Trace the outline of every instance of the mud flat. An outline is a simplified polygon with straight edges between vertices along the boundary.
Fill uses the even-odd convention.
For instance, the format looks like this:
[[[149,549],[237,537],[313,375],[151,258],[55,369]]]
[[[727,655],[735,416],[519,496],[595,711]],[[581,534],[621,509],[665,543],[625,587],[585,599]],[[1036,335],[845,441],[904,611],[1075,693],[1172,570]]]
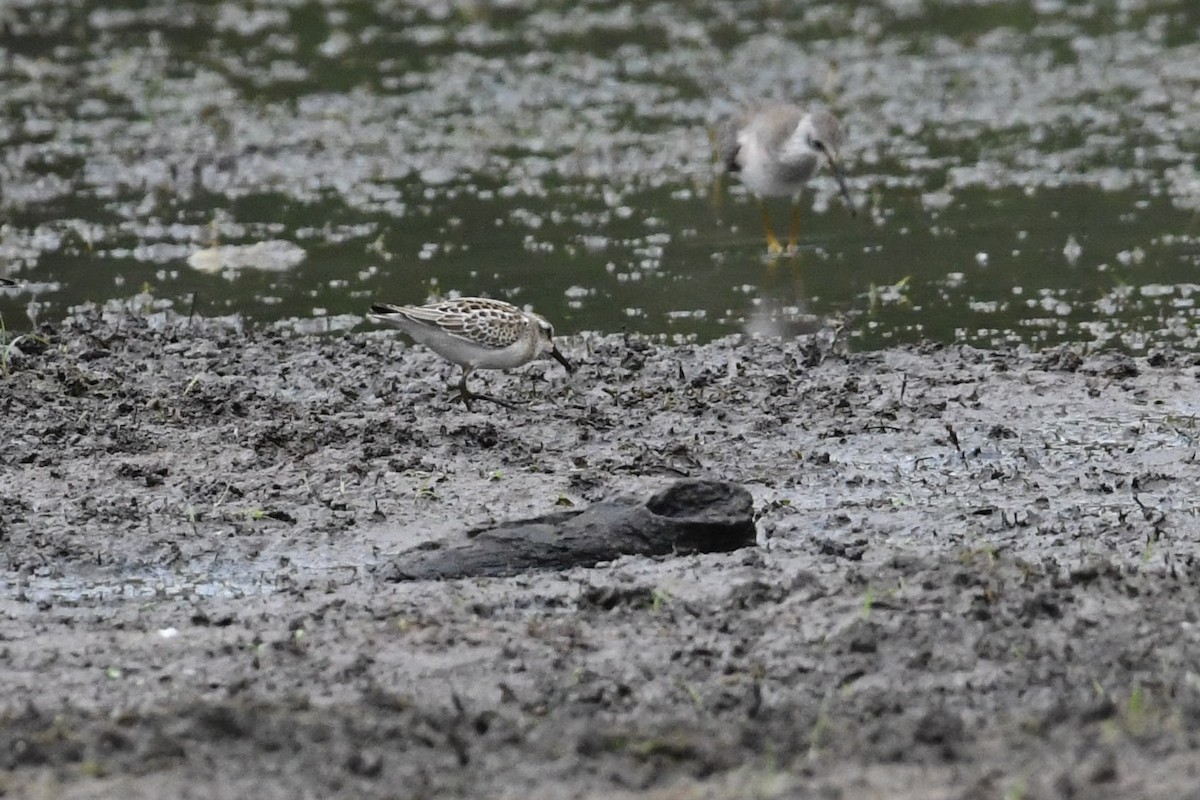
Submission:
[[[383,332],[304,336],[230,322],[88,310],[17,343],[0,378],[0,609],[0,788],[7,797],[458,797],[1195,798],[1200,781],[1200,639],[1195,562],[1200,547],[1197,361],[1165,351],[1140,360],[1067,348],[1037,353],[930,347],[847,355],[826,335],[794,340],[731,338],[704,345],[671,345],[617,336],[574,337],[564,344],[582,369],[569,379],[553,361],[487,379],[490,392],[529,401],[521,407],[466,410],[450,401],[453,368]],[[397,553],[460,532],[627,495],[647,497],[681,477],[733,480],[752,492],[760,545],[728,553],[620,558],[597,567],[496,578],[395,582]]]

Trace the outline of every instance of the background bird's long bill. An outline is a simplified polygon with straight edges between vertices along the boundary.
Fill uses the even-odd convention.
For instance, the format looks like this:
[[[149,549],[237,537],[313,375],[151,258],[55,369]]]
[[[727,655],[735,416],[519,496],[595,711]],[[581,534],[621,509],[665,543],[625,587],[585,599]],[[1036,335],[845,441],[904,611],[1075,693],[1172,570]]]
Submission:
[[[830,164],[832,172],[838,184],[840,191],[846,202],[850,210],[851,216],[856,216],[857,210],[849,192],[840,168],[834,156],[830,153],[826,151],[826,155]]]
[[[557,348],[550,350],[551,356],[555,359],[570,373],[574,371],[574,368],[571,364],[561,353]]]

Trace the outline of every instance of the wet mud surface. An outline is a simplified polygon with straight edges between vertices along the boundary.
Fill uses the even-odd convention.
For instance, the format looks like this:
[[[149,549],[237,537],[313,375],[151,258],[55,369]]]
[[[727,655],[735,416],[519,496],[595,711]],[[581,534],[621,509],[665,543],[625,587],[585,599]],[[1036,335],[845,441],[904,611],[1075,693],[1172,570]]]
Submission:
[[[677,347],[617,336],[567,338],[563,348],[582,368],[569,379],[553,361],[486,377],[489,392],[528,401],[523,407],[466,410],[451,401],[452,367],[384,332],[308,337],[210,320],[84,312],[17,344],[0,385],[0,602],[1,792],[10,797],[479,797],[580,797],[1194,798],[1200,781],[1200,635],[1197,630],[1197,363],[1191,355],[1091,356],[1067,348],[1034,354],[933,347],[846,355],[830,333],[791,341],[734,338]],[[752,492],[760,544],[729,553],[620,558],[597,566],[500,578],[394,582],[397,555],[426,541],[626,495],[648,497],[681,477],[735,480]]]

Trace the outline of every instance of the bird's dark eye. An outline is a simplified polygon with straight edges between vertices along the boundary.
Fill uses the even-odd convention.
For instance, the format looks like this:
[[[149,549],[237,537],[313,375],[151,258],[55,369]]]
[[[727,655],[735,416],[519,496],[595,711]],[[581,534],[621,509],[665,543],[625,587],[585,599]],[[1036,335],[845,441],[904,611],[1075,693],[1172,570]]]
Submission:
[[[818,151],[824,152],[826,148],[824,144],[821,140],[812,139],[811,142],[811,146]]]

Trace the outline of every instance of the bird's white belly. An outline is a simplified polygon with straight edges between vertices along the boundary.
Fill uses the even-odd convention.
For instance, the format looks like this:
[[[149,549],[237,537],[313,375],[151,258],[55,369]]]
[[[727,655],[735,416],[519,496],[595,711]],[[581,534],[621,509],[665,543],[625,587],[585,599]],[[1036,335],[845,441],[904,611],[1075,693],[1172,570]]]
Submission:
[[[448,360],[460,365],[486,369],[507,369],[522,365],[530,360],[529,342],[521,339],[506,347],[498,349],[471,342],[460,337],[421,325],[409,325],[404,328],[414,340],[424,345]]]
[[[508,369],[523,365],[531,359],[530,349],[527,343],[523,341],[519,341],[502,349],[477,347],[469,363],[476,368],[489,369]]]
[[[803,187],[815,171],[816,165],[815,159],[802,158],[794,161],[783,161],[778,159],[778,153],[773,157],[766,153],[754,137],[743,145],[743,153],[739,160],[741,164],[740,177],[745,186],[757,195],[767,197],[792,196],[799,194]]]

